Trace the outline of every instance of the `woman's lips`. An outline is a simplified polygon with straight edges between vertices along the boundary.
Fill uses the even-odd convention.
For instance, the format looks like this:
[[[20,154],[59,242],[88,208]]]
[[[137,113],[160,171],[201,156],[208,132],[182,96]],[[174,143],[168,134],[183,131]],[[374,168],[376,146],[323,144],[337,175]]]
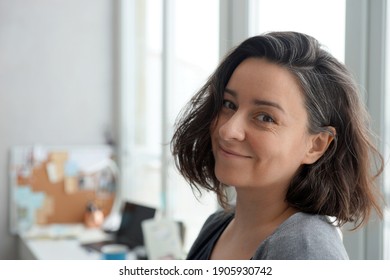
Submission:
[[[223,155],[230,157],[237,157],[246,158],[250,158],[250,156],[248,156],[239,152],[226,148],[220,145],[219,144],[219,149]]]

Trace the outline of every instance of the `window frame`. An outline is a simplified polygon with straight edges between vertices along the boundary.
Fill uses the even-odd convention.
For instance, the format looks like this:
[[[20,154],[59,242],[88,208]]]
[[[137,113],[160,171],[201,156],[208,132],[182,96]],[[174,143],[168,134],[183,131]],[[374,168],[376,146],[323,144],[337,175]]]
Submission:
[[[386,0],[371,1],[365,0],[347,0],[346,5],[346,41],[345,62],[347,67],[353,72],[358,83],[361,87],[363,96],[370,114],[374,132],[378,135],[380,139],[385,139],[385,128],[384,124],[385,116],[384,112],[385,96],[385,87],[386,41]],[[346,231],[344,234],[344,243],[351,259],[384,259],[384,221],[379,219],[375,213],[373,215],[373,222],[361,229],[351,232]],[[378,181],[379,189],[384,193],[383,176],[381,176]],[[384,148],[383,141],[379,143],[379,151],[384,154]]]

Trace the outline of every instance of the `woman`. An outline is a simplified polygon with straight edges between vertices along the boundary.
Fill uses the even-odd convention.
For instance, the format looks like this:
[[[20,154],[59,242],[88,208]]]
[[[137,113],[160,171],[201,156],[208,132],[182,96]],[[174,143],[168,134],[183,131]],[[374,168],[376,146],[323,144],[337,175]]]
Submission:
[[[366,223],[372,208],[382,217],[379,195],[374,188],[374,180],[383,170],[383,160],[373,144],[368,126],[368,116],[360,99],[356,85],[345,67],[319,45],[315,39],[304,34],[293,32],[274,32],[247,39],[231,52],[222,62],[200,91],[194,96],[179,120],[171,144],[177,167],[193,188],[210,190],[215,192],[224,210],[211,215],[205,223],[188,255],[187,259],[349,259],[337,229],[347,222],[353,222],[356,228]],[[226,191],[228,185],[236,189],[236,201],[234,207],[229,207]],[[377,171],[372,173],[372,163],[376,163]]]

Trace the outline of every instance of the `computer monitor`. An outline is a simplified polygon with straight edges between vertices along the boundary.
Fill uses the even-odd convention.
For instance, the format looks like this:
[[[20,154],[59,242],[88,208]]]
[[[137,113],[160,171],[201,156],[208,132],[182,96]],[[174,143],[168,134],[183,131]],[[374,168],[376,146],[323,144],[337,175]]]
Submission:
[[[127,245],[129,249],[133,249],[139,246],[144,246],[144,238],[142,228],[142,222],[145,220],[154,218],[157,209],[150,207],[130,202],[123,202],[121,222],[119,229],[115,232],[113,239],[108,240],[104,240],[96,242],[82,244],[82,246],[88,249],[92,249],[100,252],[102,247],[109,244],[122,244]]]
[[[156,209],[142,205],[126,202],[123,207],[122,212],[122,217],[120,226],[116,234],[115,241],[120,244],[125,244],[131,249],[135,248],[135,247],[144,245],[144,240],[142,228],[142,223],[144,220],[151,219],[155,216]]]

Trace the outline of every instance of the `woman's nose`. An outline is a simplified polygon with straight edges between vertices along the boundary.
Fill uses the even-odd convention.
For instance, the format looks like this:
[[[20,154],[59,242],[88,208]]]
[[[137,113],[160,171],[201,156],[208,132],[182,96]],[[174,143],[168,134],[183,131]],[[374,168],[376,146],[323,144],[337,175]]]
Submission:
[[[237,112],[233,115],[227,120],[219,127],[219,134],[222,139],[227,140],[232,140],[243,141],[245,138],[245,118]]]

